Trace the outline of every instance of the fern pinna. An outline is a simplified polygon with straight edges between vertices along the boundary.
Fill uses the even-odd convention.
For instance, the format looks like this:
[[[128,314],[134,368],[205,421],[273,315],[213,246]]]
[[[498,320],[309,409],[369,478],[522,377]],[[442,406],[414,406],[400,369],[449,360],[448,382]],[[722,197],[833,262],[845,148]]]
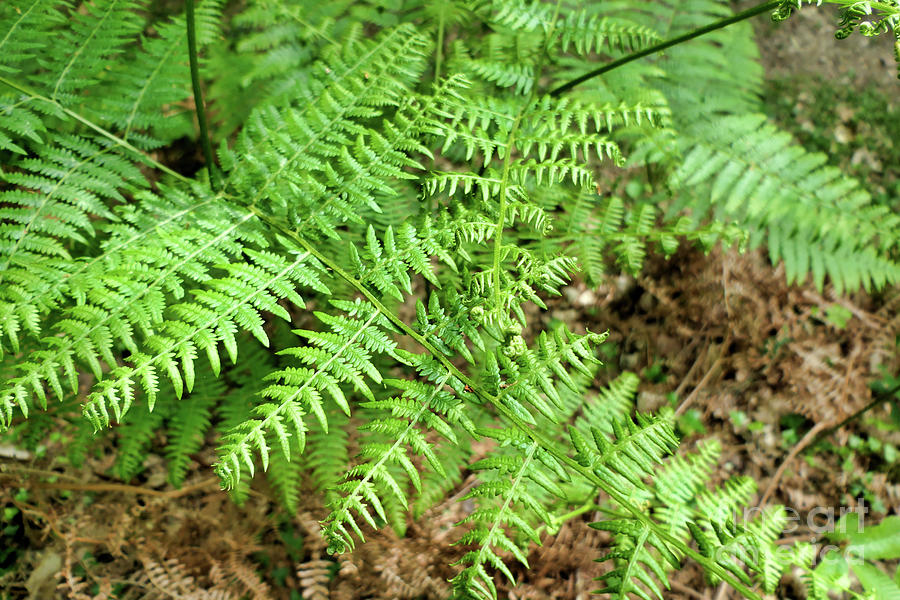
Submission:
[[[193,134],[184,16],[152,14],[143,0],[10,0],[0,5],[0,217],[0,325],[3,381],[0,402],[1,426],[19,440],[35,439],[48,424],[42,415],[81,412],[96,432],[115,425],[120,443],[115,473],[126,480],[137,473],[158,429],[166,429],[171,484],[181,484],[191,455],[216,431],[220,456],[214,470],[239,502],[257,467],[268,471],[274,491],[291,511],[307,469],[331,510],[322,525],[331,551],[340,553],[386,522],[401,530],[412,499],[417,512],[443,496],[466,468],[479,475],[469,495],[476,509],[459,524],[460,568],[452,583],[456,597],[495,598],[495,573],[514,578],[506,560],[526,561],[527,545],[604,494],[615,517],[597,525],[615,536],[605,590],[621,597],[660,598],[668,573],[687,556],[752,599],[756,582],[770,592],[790,561],[770,551],[781,522],[775,509],[759,521],[740,523],[708,508],[747,503],[747,481],[703,491],[716,451],[708,445],[689,458],[667,458],[678,446],[670,415],[633,415],[637,378],[627,373],[599,394],[592,393],[601,334],[554,327],[533,335],[529,304],[542,308],[582,268],[589,282],[599,282],[612,261],[636,273],[650,245],[671,254],[681,241],[767,243],[773,260],[785,260],[789,279],[829,280],[839,289],[897,282],[896,216],[757,116],[760,73],[749,28],[737,28],[673,49],[666,58],[627,66],[573,88],[566,83],[594,68],[598,56],[629,60],[646,48],[731,12],[725,1],[577,3],[508,0],[419,3],[251,1],[229,10],[218,0],[200,2],[195,18],[222,184],[211,190],[208,173],[162,159],[162,150]],[[598,173],[628,163],[652,165],[658,194],[633,200],[597,195]],[[897,3],[878,3],[876,20],[864,20],[858,3],[841,2],[846,12],[842,31],[897,32]],[[491,454],[468,465],[472,440],[490,440]],[[762,6],[783,17],[801,3],[769,1]],[[350,431],[360,452],[348,453]]]

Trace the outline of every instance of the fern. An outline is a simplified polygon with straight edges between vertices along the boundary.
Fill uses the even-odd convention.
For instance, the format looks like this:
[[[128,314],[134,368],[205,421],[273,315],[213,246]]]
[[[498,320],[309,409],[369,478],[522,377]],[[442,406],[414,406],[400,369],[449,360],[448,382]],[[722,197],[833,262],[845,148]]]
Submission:
[[[896,262],[896,215],[872,202],[870,195],[834,168],[825,166],[826,156],[812,154],[793,144],[788,134],[777,131],[760,112],[761,71],[749,28],[743,25],[673,49],[665,63],[669,66],[660,82],[674,116],[672,129],[659,133],[633,156],[632,160],[676,162],[665,183],[682,197],[670,207],[671,214],[690,206],[691,212],[709,215],[720,221],[737,223],[749,236],[750,246],[766,245],[773,264],[783,260],[789,282],[801,282],[809,276],[820,290],[827,276],[838,292],[860,288],[871,289],[895,283],[900,275]],[[660,3],[653,9],[666,37],[693,27],[700,21],[727,14],[727,8],[712,0],[696,0],[685,3]],[[687,78],[695,83],[690,88],[680,84]],[[715,43],[722,51],[709,52]]]
[[[118,428],[120,435],[114,469],[115,474],[124,481],[129,481],[143,470],[143,463],[163,422],[171,414],[174,404],[173,399],[165,395],[160,404],[159,409],[147,414],[134,415]]]
[[[548,468],[558,473],[564,473],[562,467],[537,444],[514,430],[481,431],[481,433],[497,440],[503,446],[511,446],[516,449],[515,453],[494,456],[475,463],[472,468],[478,471],[492,470],[492,476],[468,493],[467,498],[487,499],[493,506],[479,508],[463,520],[460,524],[473,524],[473,528],[462,537],[458,543],[472,545],[474,549],[466,553],[458,562],[466,567],[451,581],[458,597],[496,598],[496,587],[486,568],[495,568],[514,582],[513,576],[498,553],[508,553],[527,566],[527,558],[520,544],[513,540],[505,529],[507,525],[530,542],[539,543],[538,535],[526,519],[526,513],[533,513],[545,523],[551,523],[551,518],[530,487],[539,486],[556,496],[563,496],[563,491],[543,471]]]
[[[213,378],[210,373],[204,371],[204,376],[197,380],[189,397],[177,402],[169,419],[167,441],[165,452],[169,474],[169,481],[176,486],[180,486],[183,482],[189,466],[190,456],[202,447],[205,437],[211,426],[213,408],[225,391],[224,381]]]
[[[318,420],[314,420],[309,423],[309,429],[307,433],[307,448],[305,454],[305,459],[313,485],[320,492],[330,492],[340,480],[350,463],[350,459],[348,451],[348,432],[349,420],[343,412],[336,406],[332,405],[327,408],[325,421],[328,425],[327,429],[323,427]]]
[[[360,454],[361,461],[347,472],[345,481],[336,486],[339,497],[331,503],[331,513],[325,522],[324,532],[331,551],[339,552],[353,545],[351,531],[361,538],[363,534],[353,512],[372,527],[377,527],[376,516],[382,521],[388,520],[381,497],[387,497],[407,508],[406,493],[391,467],[398,467],[416,490],[422,489],[418,471],[406,452],[408,448],[420,456],[439,474],[444,475],[443,467],[422,430],[426,429],[434,431],[452,443],[458,443],[452,426],[470,429],[458,400],[441,388],[449,382],[449,372],[436,381],[434,387],[421,385],[403,380],[388,381],[389,384],[403,391],[403,396],[363,404],[368,408],[391,413],[391,417],[372,418],[363,429],[379,434],[361,445]],[[450,382],[451,389],[455,382]]]
[[[602,334],[542,326],[530,306],[543,310],[580,269],[592,284],[616,268],[637,274],[652,248],[670,256],[682,242],[767,245],[773,261],[784,260],[789,280],[830,281],[839,290],[883,287],[898,281],[896,215],[874,204],[860,187],[797,146],[758,115],[761,76],[750,29],[743,26],[671,48],[665,59],[615,69],[662,47],[672,37],[731,14],[726,3],[709,0],[599,3],[520,1],[409,3],[252,0],[228,10],[216,0],[199,3],[196,18],[201,60],[218,151],[215,160],[203,135],[205,167],[195,174],[165,152],[193,134],[192,105],[205,114],[188,81],[185,16],[150,10],[139,0],[11,0],[0,5],[0,249],[0,426],[10,438],[35,443],[56,417],[68,422],[77,403],[86,419],[69,428],[81,441],[89,429],[117,431],[115,474],[124,480],[138,475],[150,451],[167,457],[170,484],[183,484],[193,454],[215,436],[219,458],[214,470],[239,503],[260,469],[283,507],[295,512],[307,484],[323,495],[331,513],[322,522],[331,551],[347,551],[370,530],[389,524],[402,534],[408,510],[418,514],[444,497],[468,466],[478,479],[468,494],[476,509],[459,525],[459,572],[452,582],[457,597],[494,598],[496,572],[513,579],[507,559],[525,561],[529,545],[604,494],[613,518],[598,525],[615,537],[606,589],[621,596],[660,597],[669,570],[688,558],[750,599],[774,588],[788,562],[772,548],[783,521],[776,509],[752,522],[737,524],[727,514],[748,503],[753,482],[736,480],[705,490],[718,451],[713,443],[679,459],[670,415],[633,415],[637,376],[625,373],[601,390],[593,389]],[[598,194],[601,175],[628,163],[649,165],[648,195],[630,199]],[[841,32],[897,33],[897,9],[885,2],[864,16],[858,3],[838,2],[845,10]],[[835,583],[818,569],[809,571],[816,594]],[[591,75],[598,57],[614,59],[603,80]],[[469,444],[477,438],[493,448],[486,456],[473,456]],[[808,551],[798,546],[790,560],[808,570]],[[795,3],[763,4],[785,18]]]

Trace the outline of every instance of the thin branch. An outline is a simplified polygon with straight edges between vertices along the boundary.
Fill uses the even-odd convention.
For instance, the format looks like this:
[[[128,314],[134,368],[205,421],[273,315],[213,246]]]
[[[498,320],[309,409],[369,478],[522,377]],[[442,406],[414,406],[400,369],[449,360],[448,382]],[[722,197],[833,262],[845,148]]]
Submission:
[[[698,396],[700,391],[707,385],[715,373],[717,372],[723,361],[723,356],[724,348],[720,350],[720,356],[715,360],[713,364],[701,380],[688,396],[677,408],[674,414],[675,417],[682,415]],[[722,347],[728,347],[724,343]]]
[[[789,463],[804,449],[812,446],[820,439],[838,430],[879,404],[891,401],[896,393],[900,392],[900,383],[889,390],[875,393],[875,399],[862,408],[850,415],[834,426],[826,427],[824,422],[817,423],[794,447],[781,464],[770,482],[759,504],[762,507],[774,492],[779,481]]]
[[[195,23],[194,0],[186,0],[186,13],[188,46],[191,77],[195,107],[200,131],[200,143],[209,174],[210,186],[214,192],[218,192],[221,187],[218,173],[214,160],[209,136],[205,109],[200,82]]]
[[[825,422],[823,421],[813,426],[796,445],[792,448],[790,452],[781,463],[770,481],[759,503],[759,506],[764,506],[768,500],[774,493],[780,480],[787,468],[800,452],[811,445],[816,438],[825,428]]]
[[[875,398],[869,403],[837,424],[822,431],[820,433],[814,441],[816,441],[838,430],[868,411],[877,405],[892,401],[897,402],[898,400],[895,396],[900,390],[900,383],[885,391],[874,391]]]
[[[669,583],[672,589],[681,593],[700,600],[704,599],[703,595],[695,590],[686,586],[687,585],[682,584],[677,581],[671,580]]]
[[[50,489],[73,491],[114,492],[151,496],[168,499],[173,499],[188,495],[200,490],[214,486],[218,488],[219,478],[213,477],[179,489],[167,490],[158,490],[125,484],[111,483],[53,483],[39,482],[31,484],[21,482],[22,486],[27,488]],[[0,473],[0,476],[12,477],[12,473]]]
[[[582,83],[616,69],[626,64],[720,29],[776,8],[783,3],[783,0],[768,0],[759,5],[725,18],[643,49],[611,62],[599,68],[589,72],[555,88],[548,93],[552,96],[558,96],[568,91]]]

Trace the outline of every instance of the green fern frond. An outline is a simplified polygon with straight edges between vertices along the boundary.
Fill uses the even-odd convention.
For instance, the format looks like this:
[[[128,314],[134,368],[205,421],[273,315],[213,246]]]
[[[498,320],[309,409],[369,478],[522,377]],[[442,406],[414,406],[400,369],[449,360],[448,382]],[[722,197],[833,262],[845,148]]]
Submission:
[[[377,383],[383,381],[380,372],[371,362],[371,352],[393,353],[395,346],[377,326],[379,317],[384,318],[377,309],[358,305],[356,317],[334,318],[323,313],[319,314],[331,328],[331,333],[299,330],[295,333],[309,340],[310,345],[287,349],[282,352],[311,367],[289,367],[271,374],[267,379],[276,381],[259,394],[268,401],[257,405],[253,410],[253,418],[243,421],[223,438],[220,457],[215,469],[226,487],[235,487],[245,467],[252,477],[255,468],[252,453],[258,450],[265,470],[268,466],[269,448],[267,434],[274,434],[281,452],[290,457],[290,438],[296,438],[300,449],[304,449],[306,429],[303,416],[313,414],[324,430],[328,429],[322,394],[327,394],[346,414],[350,414],[349,405],[339,383],[350,382],[360,394],[375,400],[364,378],[368,377]]]
[[[659,38],[658,34],[651,28],[626,21],[596,15],[594,7],[589,6],[566,12],[565,17],[559,18],[552,4],[541,2],[513,1],[505,0],[492,2],[494,11],[492,22],[504,27],[519,31],[530,32],[539,29],[546,33],[552,32],[556,34],[554,41],[559,43],[562,52],[567,52],[571,45],[580,56],[604,50],[631,51],[648,45]]]
[[[780,537],[788,522],[787,515],[783,507],[777,506],[761,511],[754,520],[746,524],[747,535],[758,555],[756,570],[759,574],[758,578],[763,590],[768,593],[774,593],[789,563],[788,557],[774,542]]]
[[[341,552],[354,546],[353,535],[365,539],[354,513],[373,529],[379,527],[376,518],[387,522],[384,497],[407,508],[407,495],[404,486],[392,472],[396,466],[417,491],[422,490],[418,469],[407,454],[407,447],[417,456],[422,456],[434,472],[444,475],[443,466],[434,451],[432,443],[426,439],[425,431],[431,430],[450,443],[458,443],[454,429],[474,433],[474,428],[462,410],[463,406],[457,396],[445,390],[445,384],[454,389],[461,389],[462,383],[452,381],[448,372],[430,384],[405,380],[386,380],[385,383],[403,391],[402,396],[367,402],[362,406],[391,415],[372,419],[361,429],[376,434],[360,446],[360,456],[363,460],[347,472],[345,481],[334,488],[339,495],[331,504],[332,511],[325,522],[324,533],[332,552]]]
[[[289,456],[298,456],[302,450],[299,445],[297,438],[292,438],[287,442],[291,445],[290,454],[279,452],[271,453],[268,458],[267,480],[272,489],[279,504],[290,515],[296,514],[299,506],[302,481],[302,477],[307,467],[299,460],[291,460]],[[271,447],[281,443],[270,435],[268,442]]]
[[[163,394],[160,399],[158,410],[144,414],[133,413],[117,428],[118,440],[115,464],[113,468],[115,475],[124,481],[130,481],[144,469],[143,463],[148,456],[151,445],[158,434],[159,428],[171,413],[176,403],[174,396],[169,394]]]
[[[190,78],[187,62],[187,48],[184,18],[179,17],[154,25],[156,36],[142,34],[140,38],[140,51],[131,54],[133,61],[117,60],[105,79],[102,92],[97,93],[103,99],[88,113],[93,119],[109,124],[127,141],[142,149],[151,149],[165,145],[182,136],[193,136],[191,115],[187,110],[173,111],[169,108],[181,105],[191,99]],[[223,6],[223,0],[206,0],[198,3],[195,12],[198,39],[201,46],[208,44],[218,36]],[[166,112],[170,113],[165,117],[160,116]],[[171,85],[178,81],[182,85]]]
[[[218,221],[224,207],[211,208],[211,198],[203,196],[196,198],[175,190],[169,190],[167,203],[149,192],[138,192],[139,203],[122,207],[120,221],[102,226],[109,233],[101,244],[102,252],[83,261],[70,261],[65,269],[53,270],[32,269],[32,273],[48,279],[29,278],[29,287],[17,291],[9,312],[43,317],[58,307],[60,303],[75,303],[50,323],[60,336],[47,336],[35,319],[33,330],[44,334],[45,346],[16,367],[19,372],[0,393],[0,410],[8,421],[15,404],[25,413],[33,393],[41,405],[45,405],[44,381],[57,397],[62,397],[61,369],[72,390],[77,388],[77,361],[87,365],[98,379],[102,373],[101,361],[114,367],[113,347],[120,344],[132,352],[137,352],[140,336],[152,336],[153,329],[162,319],[169,292],[177,299],[184,295],[184,285],[210,278],[208,272],[214,264],[230,262],[230,257],[240,254],[241,246],[236,240],[253,238],[247,223],[253,215],[236,219],[223,229]],[[187,216],[195,217],[194,228],[183,227],[180,221]]]
[[[552,518],[536,495],[539,489],[564,500],[566,495],[554,479],[568,477],[560,464],[538,445],[514,429],[479,430],[483,436],[495,439],[503,447],[508,447],[516,452],[497,453],[472,465],[471,469],[479,472],[482,482],[468,493],[464,499],[476,499],[477,509],[457,524],[473,526],[457,543],[473,547],[454,564],[466,566],[451,580],[455,598],[472,598],[493,600],[497,598],[496,586],[488,569],[496,569],[515,584],[515,579],[500,554],[508,553],[527,567],[528,563],[524,547],[528,542],[541,543],[537,531],[526,515],[547,524],[552,523]]]
[[[224,381],[215,377],[208,371],[203,370],[198,377],[192,390],[188,396],[174,403],[168,416],[168,431],[165,452],[169,474],[168,479],[173,486],[180,487],[187,473],[190,462],[190,455],[200,450],[205,440],[206,433],[210,428],[214,408],[224,395],[226,390]]]
[[[694,518],[696,511],[693,506],[699,492],[705,489],[706,483],[721,453],[721,446],[716,440],[709,440],[699,445],[696,451],[685,456],[674,456],[668,460],[665,466],[654,479],[653,485],[655,501],[658,505],[654,510],[654,516],[667,527],[670,534],[681,539],[686,538],[689,532],[687,522]]]
[[[591,525],[614,533],[614,550],[601,560],[615,559],[616,568],[601,578],[608,586],[597,593],[610,593],[621,599],[632,595],[646,600],[652,597],[662,598],[660,585],[668,587],[667,571],[679,568],[684,551],[672,545],[671,540],[695,540],[702,555],[748,586],[753,581],[746,571],[758,574],[758,581],[765,590],[771,592],[779,582],[790,559],[775,544],[787,521],[782,507],[768,509],[739,525],[738,517],[746,508],[756,485],[750,478],[729,479],[719,488],[710,492],[705,486],[712,467],[719,455],[720,447],[715,442],[700,446],[697,453],[670,459],[654,478],[650,495],[636,483],[633,476],[630,482],[635,489],[630,495],[653,507],[654,523],[625,517]],[[707,575],[713,583],[721,580],[709,571]],[[660,531],[664,531],[669,540],[662,540]],[[656,529],[657,520],[662,529]],[[629,489],[620,485],[617,489]]]
[[[41,144],[47,131],[44,121],[44,114],[52,110],[46,103],[25,97],[15,98],[0,94],[0,150],[7,150],[23,156],[28,154],[26,148],[29,143]],[[0,175],[4,171],[0,169]]]
[[[898,220],[756,116],[762,77],[750,29],[742,26],[672,47],[665,56],[584,81],[571,94],[558,86],[594,69],[601,55],[619,56],[732,14],[724,0],[581,3],[508,0],[429,2],[249,0],[225,10],[222,0],[199,2],[200,82],[211,103],[190,94],[183,19],[177,8],[133,0],[9,0],[0,4],[0,220],[0,429],[31,444],[80,407],[87,424],[112,430],[118,451],[114,474],[134,478],[154,451],[167,457],[170,483],[180,486],[204,440],[219,437],[215,471],[238,503],[246,499],[256,469],[266,470],[270,489],[287,511],[297,511],[303,484],[322,492],[332,512],[323,523],[330,551],[351,549],[367,529],[390,525],[402,534],[410,507],[416,515],[457,486],[473,453],[469,438],[488,438],[468,498],[476,508],[463,521],[461,571],[452,583],[457,597],[494,598],[496,571],[513,580],[509,557],[525,563],[529,544],[607,496],[614,564],[605,585],[620,598],[661,598],[668,571],[688,557],[750,598],[774,589],[788,563],[809,559],[801,548],[787,561],[774,548],[784,520],[779,508],[743,524],[732,517],[749,502],[754,482],[738,479],[705,489],[719,449],[712,443],[678,459],[671,414],[632,417],[638,379],[628,372],[596,391],[598,334],[538,327],[534,309],[545,310],[583,266],[592,285],[614,264],[637,274],[653,246],[669,257],[682,241],[766,244],[794,282],[810,271],[820,287],[828,276],[839,289],[897,282]],[[208,180],[179,140],[194,137],[192,106],[202,115],[206,104],[216,143],[225,186]],[[624,149],[648,168],[646,195],[609,193],[607,167],[622,165]],[[849,10],[845,27],[886,30]],[[83,450],[87,427],[68,430]],[[819,572],[816,594],[832,584]]]
[[[628,415],[632,414],[635,404],[635,398],[640,380],[636,374],[627,371],[622,373],[600,390],[597,396],[585,402],[581,408],[582,415],[575,420],[575,427],[585,436],[591,435],[591,428],[596,428],[609,435],[613,433],[613,423],[620,422]]]
[[[514,146],[521,154],[523,162],[529,158],[536,159],[535,164],[554,163],[562,157],[577,161],[582,165],[592,157],[613,159],[617,163],[622,159],[618,147],[607,135],[617,127],[643,123],[659,123],[665,116],[665,110],[660,107],[641,103],[630,104],[588,103],[545,96],[522,107],[511,103],[473,104],[465,89],[458,89],[452,94],[446,94],[439,99],[437,112],[449,120],[442,126],[443,152],[449,152],[456,144],[462,148],[461,159],[470,160],[480,152],[479,160],[486,165],[493,156],[504,160],[511,150],[502,133],[507,132],[518,122]]]
[[[441,470],[434,469],[425,471],[421,476],[421,490],[418,496],[413,502],[411,508],[413,518],[418,519],[430,509],[436,506],[447,498],[448,494],[462,482],[464,473],[470,463],[472,451],[469,445],[462,444],[443,443],[436,447],[434,452],[441,465]]]
[[[417,332],[421,334],[439,351],[446,356],[452,356],[456,353],[472,365],[475,360],[469,348],[469,344],[482,351],[486,348],[477,327],[481,324],[473,316],[454,290],[448,289],[443,307],[439,295],[434,293],[430,296],[428,308],[419,300],[416,304],[416,320],[414,326]]]
[[[59,0],[11,0],[0,7],[0,51],[5,59],[0,66],[0,72],[7,74],[17,73],[27,69],[26,65],[42,53],[46,39],[42,35],[65,23],[65,14],[57,8],[65,4]]]
[[[827,276],[839,292],[860,287],[868,288],[897,281],[900,269],[891,253],[896,246],[897,215],[873,204],[868,194],[834,168],[825,166],[825,156],[808,153],[791,142],[790,136],[767,123],[761,111],[762,73],[751,29],[743,24],[673,48],[663,64],[667,72],[658,81],[675,116],[671,128],[656,133],[633,154],[632,161],[677,161],[667,183],[682,196],[671,208],[670,214],[689,207],[695,218],[703,214],[747,230],[751,247],[767,244],[772,262],[784,261],[790,282],[802,281],[811,273],[814,283],[821,289]],[[674,35],[730,13],[729,7],[713,0],[696,0],[686,3],[659,2],[652,9],[665,36]],[[691,87],[681,84],[686,80],[692,81]]]
[[[756,490],[756,482],[750,477],[737,477],[726,480],[723,485],[713,490],[705,490],[697,497],[697,505],[699,510],[710,523],[715,523],[721,526],[728,522],[742,506],[746,506]]]
[[[70,1],[15,0],[6,4],[0,15],[0,51],[5,59],[0,71],[15,74],[20,83],[33,86],[53,101],[71,107],[85,100],[87,91],[101,83],[105,77],[105,66],[129,44],[135,40],[145,23],[141,15],[142,2],[127,0],[108,0],[77,7]]]
[[[608,18],[590,14],[592,6],[582,11],[569,12],[557,26],[559,30],[561,51],[566,53],[571,45],[578,54],[584,56],[604,50],[623,52],[631,52],[650,45],[659,39],[659,34],[652,28],[619,19]]]
[[[423,58],[429,42],[411,27],[401,26],[386,32],[373,41],[358,40],[356,34],[342,46],[328,51],[322,61],[313,66],[313,74],[306,86],[294,92],[296,107],[261,106],[251,115],[233,150],[220,150],[224,168],[231,172],[227,183],[231,194],[251,206],[264,206],[269,214],[286,217],[308,235],[315,229],[328,236],[339,238],[334,228],[343,221],[360,223],[353,207],[363,205],[379,210],[373,203],[375,190],[391,190],[385,180],[410,178],[403,169],[418,166],[403,151],[425,149],[414,135],[426,125],[427,109],[423,114],[416,98],[408,98],[409,85],[424,68]],[[398,107],[405,114],[381,133],[363,126],[362,122],[381,117],[390,107]],[[241,160],[247,156],[257,157],[252,161]]]
[[[608,269],[608,259],[612,259],[626,271],[636,275],[641,269],[648,253],[654,246],[667,257],[674,253],[684,240],[696,243],[706,252],[718,241],[725,246],[739,245],[743,249],[749,236],[740,225],[716,220],[701,224],[687,216],[660,222],[658,210],[652,201],[635,203],[626,212],[626,202],[619,196],[600,197],[590,188],[565,198],[561,206],[570,217],[565,226],[567,232],[559,241],[566,252],[576,258],[589,282],[600,283]]]
[[[336,406],[329,406],[325,411],[328,428],[323,428],[320,422],[316,419],[311,420],[308,425],[306,450],[303,454],[303,462],[310,475],[314,488],[326,494],[326,497],[332,495],[334,487],[338,485],[351,463],[348,449],[349,443],[348,427],[350,426],[350,420],[345,413]]]
[[[288,312],[277,303],[284,297],[297,306],[305,306],[294,288],[299,284],[315,286],[319,291],[326,290],[319,282],[319,265],[305,252],[299,253],[292,261],[277,255],[249,250],[245,252],[253,264],[240,263],[221,265],[229,276],[205,282],[206,288],[193,292],[194,302],[177,303],[169,308],[174,318],[160,323],[156,333],[145,341],[148,351],[134,351],[129,361],[134,365],[115,367],[107,377],[102,379],[88,396],[84,406],[85,416],[98,428],[108,425],[110,411],[119,419],[129,409],[137,384],[147,393],[149,407],[153,407],[160,372],[168,376],[178,397],[193,388],[195,375],[194,362],[199,352],[204,352],[214,373],[219,373],[220,365],[218,343],[222,344],[233,363],[237,358],[237,346],[234,335],[237,330],[250,331],[263,345],[269,345],[260,314],[263,310],[289,321]],[[99,334],[82,333],[81,338],[95,339]],[[116,363],[103,357],[109,365]]]
[[[243,359],[225,374],[230,388],[229,392],[221,400],[215,409],[216,419],[215,429],[218,435],[222,438],[244,421],[255,405],[255,397],[265,385],[265,379],[277,366],[276,357],[256,340],[245,334],[239,340],[239,352]],[[230,497],[239,505],[243,504],[250,495],[250,478],[242,478],[229,492]]]
[[[784,260],[790,281],[801,281],[811,271],[814,282],[821,290],[826,274],[839,291],[900,281],[900,266],[888,258],[900,243],[894,232],[900,229],[900,218],[886,207],[873,204],[869,195],[858,187],[858,183],[843,176],[837,168],[824,166],[827,157],[808,153],[791,143],[790,137],[767,124],[762,115],[745,115],[738,117],[725,117],[688,130],[688,139],[705,139],[692,147],[672,180],[673,185],[696,190],[704,184],[709,184],[709,210],[720,219],[735,219],[751,228],[751,242],[759,243],[765,235],[772,262]]]
[[[280,105],[289,100],[297,72],[307,68],[324,45],[333,43],[344,35],[351,24],[345,13],[349,3],[345,0],[324,4],[312,4],[304,2],[251,2],[234,17],[226,34],[233,43],[233,48],[217,44],[210,46],[207,51],[208,57],[206,68],[212,79],[209,96],[214,118],[218,125],[214,128],[217,139],[225,139],[246,121],[249,114],[261,103],[272,101]]]
[[[498,25],[516,30],[527,31],[533,31],[537,29],[548,31],[553,28],[555,21],[554,8],[552,4],[536,1],[519,0],[512,2],[490,2],[490,7],[494,12],[490,19]]]
[[[602,430],[591,427],[591,441],[572,426],[569,431],[571,442],[576,452],[575,457],[579,464],[589,468],[604,482],[620,490],[626,490],[632,487],[641,488],[643,478],[652,474],[657,464],[678,446],[670,420],[665,417],[650,417],[638,414],[635,421],[628,417],[620,421],[613,421],[612,426],[614,437],[612,442]]]
[[[31,336],[40,333],[39,321],[56,302],[59,283],[77,273],[70,254],[77,247],[87,245],[97,234],[94,218],[117,219],[106,204],[125,201],[125,193],[133,193],[147,183],[136,166],[116,154],[105,140],[92,141],[74,136],[53,134],[35,156],[12,162],[13,170],[0,176],[11,187],[0,194],[3,205],[0,215],[4,222],[0,232],[0,246],[3,256],[0,266],[0,283],[5,284],[0,292],[0,331],[13,351],[18,352],[20,330],[25,329]]]
[[[663,596],[658,580],[668,590],[667,568],[678,568],[680,563],[665,543],[654,534],[649,525],[635,522],[631,520],[608,520],[589,524],[593,528],[614,533],[616,542],[614,550],[597,560],[603,561],[614,560],[616,564],[615,568],[598,578],[605,583],[606,587],[596,590],[595,594],[611,594],[616,598],[624,600],[631,594],[643,600],[657,599],[662,600]]]
[[[598,363],[591,347],[602,342],[607,335],[590,333],[580,337],[561,327],[549,334],[542,332],[536,342],[536,348],[520,349],[518,342],[522,338],[512,337],[507,347],[497,354],[500,376],[508,382],[500,395],[500,400],[509,408],[530,422],[534,422],[524,405],[530,404],[551,421],[556,420],[556,409],[561,405],[554,379],[574,391],[577,387],[568,372],[569,368],[589,376],[590,371],[585,363]]]

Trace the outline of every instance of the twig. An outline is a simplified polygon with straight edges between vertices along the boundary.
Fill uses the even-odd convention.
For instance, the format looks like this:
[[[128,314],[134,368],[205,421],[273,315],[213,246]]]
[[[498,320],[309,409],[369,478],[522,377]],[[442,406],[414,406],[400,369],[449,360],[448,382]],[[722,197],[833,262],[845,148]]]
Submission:
[[[680,416],[697,397],[700,391],[708,384],[712,377],[717,371],[722,362],[721,350],[720,355],[713,364],[690,394],[678,407],[674,413],[676,417]]]
[[[0,458],[17,460],[22,461],[29,461],[32,457],[32,453],[11,445],[0,445]]]
[[[821,438],[831,434],[879,404],[897,400],[893,397],[900,391],[900,383],[892,388],[882,392],[875,392],[875,398],[868,404],[854,413],[850,415],[837,424],[821,432],[818,437]]]
[[[16,465],[11,467],[11,471],[17,474],[23,474],[21,473],[57,478],[66,479],[77,483],[82,481],[82,479],[63,473],[50,470],[40,469],[29,467]],[[8,466],[6,465],[0,465],[0,476],[12,477],[12,473],[7,472]]]
[[[675,390],[675,396],[680,397],[693,376],[708,354],[708,346],[706,351],[698,356]]]
[[[728,597],[728,593],[729,589],[728,585],[723,581],[719,586],[715,595],[714,600],[724,600]]]
[[[778,481],[789,463],[804,449],[820,439],[836,431],[857,418],[875,406],[879,404],[891,401],[896,393],[900,391],[900,383],[892,388],[882,392],[876,392],[873,400],[862,408],[831,427],[826,427],[825,422],[819,422],[797,443],[779,467],[769,484],[759,504],[763,506],[774,491]]]
[[[219,483],[217,476],[183,488],[163,491],[123,484],[111,483],[48,483],[38,482],[30,485],[31,488],[76,491],[117,492],[151,496],[168,499],[178,498]],[[13,475],[6,473],[0,473],[0,476],[10,477]]]
[[[704,600],[704,596],[700,593],[695,590],[676,581],[669,581],[671,588],[679,592],[700,600]]]
[[[769,483],[769,484],[759,503],[760,506],[764,506],[775,490],[779,481],[787,467],[796,456],[813,442],[821,431],[826,428],[825,422],[821,421],[814,425],[792,449],[779,466]]]

